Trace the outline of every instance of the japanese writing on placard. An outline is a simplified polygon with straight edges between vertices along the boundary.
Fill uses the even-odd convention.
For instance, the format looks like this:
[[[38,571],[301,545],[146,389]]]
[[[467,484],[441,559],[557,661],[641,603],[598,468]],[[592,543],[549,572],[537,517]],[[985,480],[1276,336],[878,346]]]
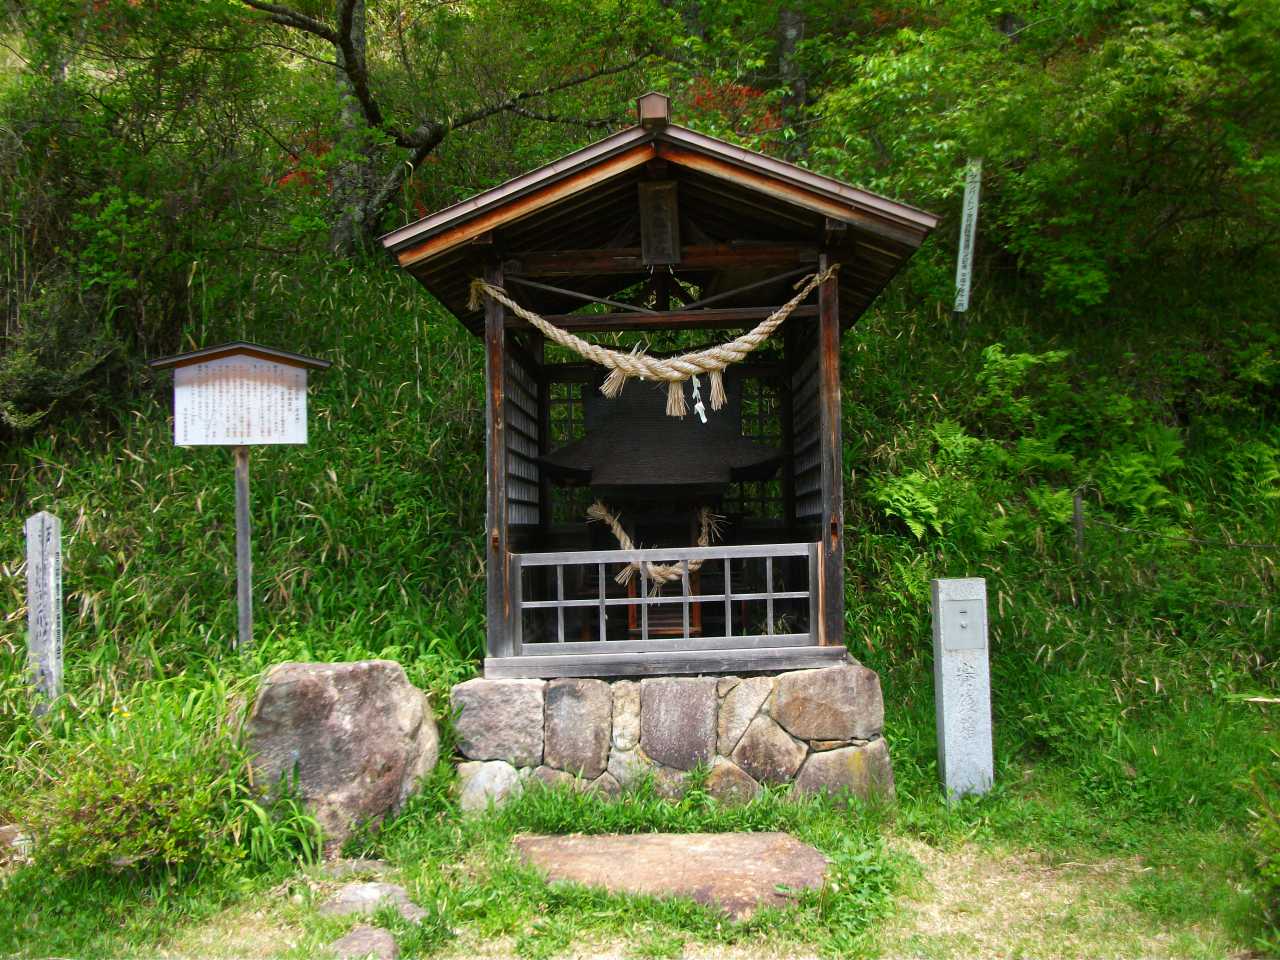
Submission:
[[[203,445],[305,444],[307,440],[306,396],[307,373],[305,369],[254,357],[236,356],[179,367],[175,370],[175,443],[180,446]]]
[[[61,522],[55,515],[41,511],[26,520],[28,600],[28,651],[30,668],[38,691],[45,700],[53,701],[62,691],[63,660],[62,573]]]
[[[970,160],[966,173],[965,188],[960,229],[960,241],[956,277],[956,295],[954,309],[957,313],[967,311],[969,304],[974,250],[980,193],[982,163],[981,159]]]

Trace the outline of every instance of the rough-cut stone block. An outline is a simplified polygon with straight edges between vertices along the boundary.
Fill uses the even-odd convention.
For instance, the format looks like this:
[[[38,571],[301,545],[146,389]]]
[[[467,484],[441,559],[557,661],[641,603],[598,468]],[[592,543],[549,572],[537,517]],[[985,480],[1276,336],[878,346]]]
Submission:
[[[611,685],[613,702],[612,717],[612,746],[620,750],[630,750],[638,745],[640,736],[640,720],[641,708],[640,685],[639,681],[618,681]]]
[[[543,759],[546,765],[592,780],[606,770],[609,752],[613,700],[608,684],[600,679],[553,679],[545,689],[545,737]]]
[[[811,794],[826,792],[834,795],[848,790],[862,799],[877,795],[889,797],[894,793],[894,782],[887,745],[883,739],[877,739],[864,746],[856,746],[810,754],[795,780],[795,788],[798,793]]]
[[[687,770],[700,763],[710,762],[716,751],[716,680],[712,678],[656,678],[641,680],[641,747],[646,755],[658,763],[680,770]]]
[[[356,823],[375,821],[399,808],[437,761],[439,739],[427,696],[409,682],[400,664],[386,659],[345,663],[282,663],[269,670],[247,724],[254,782],[264,791],[274,792],[285,778],[323,827],[328,848],[341,844]]]
[[[588,789],[607,799],[615,799],[621,795],[622,789],[620,784],[607,770],[588,785]]]
[[[710,795],[723,803],[745,803],[755,798],[761,790],[759,783],[731,761],[721,757],[717,757],[708,775],[705,786]]]
[[[626,751],[616,749],[611,751],[608,766],[608,772],[622,789],[630,788],[647,774],[653,767],[652,762],[638,749]]]
[[[781,783],[790,780],[805,759],[807,751],[805,746],[786,733],[777,723],[765,716],[757,716],[748,727],[730,757],[741,769],[758,781],[773,783]]]
[[[411,901],[405,889],[400,885],[378,882],[350,883],[338,889],[319,909],[320,914],[338,916],[371,914],[384,905],[391,905],[405,920],[417,923],[426,915],[426,911]]]
[[[753,677],[739,681],[724,697],[720,705],[718,721],[718,753],[723,756],[730,756],[752,721],[757,715],[772,691],[774,681],[769,677]]]
[[[547,766],[540,766],[531,773],[532,778],[540,781],[550,787],[574,786],[576,779],[573,774]]]
[[[722,699],[741,681],[739,677],[723,677],[717,680],[717,696]]]
[[[550,882],[565,881],[597,887],[613,892],[663,897],[687,896],[702,904],[724,910],[735,919],[744,920],[763,907],[785,907],[795,902],[797,891],[821,888],[829,863],[819,851],[783,833],[720,833],[716,834],[653,834],[589,836],[518,836],[512,841],[523,860],[543,871]]]
[[[379,928],[366,925],[359,925],[352,929],[348,934],[331,944],[329,949],[336,960],[366,960],[371,957],[375,960],[398,960],[399,949],[393,936],[389,931]]]
[[[795,737],[806,740],[832,740],[871,739],[879,735],[883,727],[883,702],[877,674],[859,664],[848,664],[786,673],[777,677],[771,711],[773,718]]]
[[[862,745],[868,742],[863,740],[856,741],[846,740],[813,740],[808,742],[810,747],[813,751],[824,751],[843,748],[856,744]]]
[[[495,680],[477,678],[457,685],[452,689],[452,703],[457,715],[454,727],[460,752],[470,760],[503,760],[517,767],[531,767],[542,763],[543,745],[544,681],[527,679]]]
[[[684,795],[687,785],[687,774],[683,771],[661,766],[654,766],[651,772],[654,792],[661,798],[669,800],[678,800]]]
[[[460,763],[458,769],[460,784],[459,804],[462,810],[468,813],[485,811],[490,801],[497,807],[513,796],[518,795],[522,786],[520,773],[504,760],[491,761],[475,761]]]

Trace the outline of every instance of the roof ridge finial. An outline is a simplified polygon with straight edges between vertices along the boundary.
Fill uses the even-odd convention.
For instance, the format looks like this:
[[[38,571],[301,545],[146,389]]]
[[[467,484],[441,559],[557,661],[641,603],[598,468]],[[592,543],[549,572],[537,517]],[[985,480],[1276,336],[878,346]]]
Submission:
[[[651,90],[636,99],[639,125],[645,129],[656,130],[666,127],[670,121],[670,98],[665,94]]]

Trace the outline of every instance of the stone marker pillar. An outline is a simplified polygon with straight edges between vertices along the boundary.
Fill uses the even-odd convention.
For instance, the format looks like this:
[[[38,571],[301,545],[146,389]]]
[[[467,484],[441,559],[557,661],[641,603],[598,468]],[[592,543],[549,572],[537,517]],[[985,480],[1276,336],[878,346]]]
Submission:
[[[63,657],[62,578],[61,521],[50,513],[41,511],[26,520],[28,603],[28,642],[29,664],[39,698],[47,702],[37,703],[36,712],[41,715],[62,692]]]
[[[936,579],[932,581],[933,640],[937,738],[939,767],[949,802],[967,794],[982,794],[989,790],[993,781],[993,758],[987,618],[986,584],[983,578],[965,579]]]

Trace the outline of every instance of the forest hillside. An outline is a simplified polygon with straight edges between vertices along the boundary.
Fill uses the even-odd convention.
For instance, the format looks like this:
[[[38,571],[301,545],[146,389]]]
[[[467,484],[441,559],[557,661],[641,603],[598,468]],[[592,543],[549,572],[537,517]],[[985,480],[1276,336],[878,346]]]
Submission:
[[[935,849],[1032,849],[1052,863],[1128,864],[1116,888],[1132,950],[1160,956],[1280,955],[1280,624],[1276,623],[1280,512],[1280,7],[1265,0],[1124,2],[701,3],[696,0],[345,0],[278,4],[257,0],[25,0],[4,5],[0,94],[0,464],[0,824],[20,824],[36,838],[33,862],[0,870],[0,954],[102,956],[162,951],[181,928],[279,888],[317,853],[313,824],[301,809],[255,802],[235,724],[265,667],[283,660],[397,659],[443,714],[450,686],[477,673],[484,648],[483,346],[381,252],[376,236],[634,123],[634,96],[652,88],[671,95],[674,121],[939,213],[944,223],[842,342],[848,649],[882,677],[898,792],[896,811],[796,812],[772,796],[754,813],[726,813],[694,795],[667,809],[650,798],[619,814],[582,797],[529,798],[486,827],[459,826],[444,763],[417,806],[352,851],[405,859],[435,920],[400,939],[404,955],[433,955],[470,936],[509,938],[520,956],[553,956],[580,939],[628,937],[642,956],[680,955],[681,945],[792,937],[832,957],[888,951],[889,919],[922,867],[884,837]],[[448,860],[480,864],[515,830],[777,829],[827,837],[858,900],[814,900],[799,927],[726,929],[674,907],[627,915],[611,901],[547,897],[520,874],[449,872]],[[173,447],[170,382],[147,371],[147,358],[238,338],[333,360],[313,381],[309,445],[254,451],[256,647],[235,655],[233,472],[227,450]],[[949,810],[937,784],[928,581],[941,576],[985,576],[990,594],[997,789]],[[23,518],[44,509],[65,523],[66,695],[48,717],[33,719],[27,682]],[[984,160],[974,291],[969,311],[952,313],[957,234],[966,163]],[[290,915],[302,956],[329,928]],[[1078,491],[1087,521],[1080,550],[1071,523]],[[1088,952],[1069,937],[1044,956]]]

